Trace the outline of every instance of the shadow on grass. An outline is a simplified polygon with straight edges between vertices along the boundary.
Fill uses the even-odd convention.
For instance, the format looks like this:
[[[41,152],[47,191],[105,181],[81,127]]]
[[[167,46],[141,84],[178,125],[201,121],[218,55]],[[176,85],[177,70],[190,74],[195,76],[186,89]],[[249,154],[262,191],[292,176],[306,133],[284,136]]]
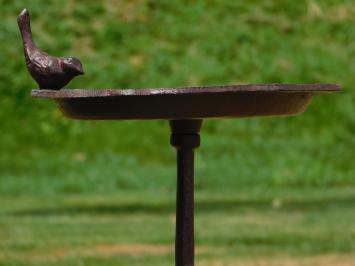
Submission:
[[[242,199],[208,200],[197,200],[195,209],[197,213],[216,212],[226,212],[261,211],[268,211],[272,210],[285,211],[309,211],[307,210],[320,211],[342,207],[353,207],[355,204],[355,194],[342,197],[313,198],[313,199],[308,198],[301,200],[293,200],[289,199],[284,201],[280,201],[276,207],[271,198],[267,199],[255,200],[251,199],[247,200]],[[2,214],[16,216],[40,216],[63,215],[90,214],[94,215],[101,214],[119,215],[124,214],[135,214],[139,213],[146,214],[170,214],[175,212],[175,202],[168,202],[157,204],[146,202],[139,203],[135,203],[99,204],[81,204],[66,206],[62,206],[46,208],[38,208],[19,210],[7,212]]]

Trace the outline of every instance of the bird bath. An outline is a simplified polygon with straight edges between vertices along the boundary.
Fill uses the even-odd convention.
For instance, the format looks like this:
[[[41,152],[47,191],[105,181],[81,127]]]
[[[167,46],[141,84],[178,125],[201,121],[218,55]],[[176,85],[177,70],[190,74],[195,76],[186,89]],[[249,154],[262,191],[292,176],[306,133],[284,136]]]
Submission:
[[[61,90],[75,76],[83,74],[82,63],[75,57],[57,57],[51,56],[38,48],[33,41],[30,24],[30,16],[28,10],[24,9],[19,15],[17,21],[22,38],[27,69],[42,90],[32,90],[32,96],[37,97],[54,99],[65,116],[76,119],[93,120],[151,119],[165,119],[170,121],[171,133],[171,145],[177,149],[177,191],[175,257],[175,265],[180,266],[194,266],[194,149],[200,145],[200,137],[199,133],[203,119],[212,118],[236,118],[262,116],[293,115],[303,112],[314,96],[321,93],[339,91],[339,86],[330,84],[298,84],[240,85],[159,89],[139,89]]]
[[[176,211],[175,266],[194,266],[194,149],[200,145],[200,137],[199,133],[203,119],[212,118],[236,118],[262,116],[295,115],[304,111],[311,100],[313,96],[328,92],[334,92],[339,91],[339,86],[331,84],[271,84],[267,85],[233,85],[227,86],[193,87],[162,89],[131,89],[123,90],[119,89],[83,90],[32,90],[32,96],[42,98],[48,98],[56,101],[64,115],[70,118],[89,120],[155,119],[169,119],[171,131],[171,145],[177,149],[177,178]]]

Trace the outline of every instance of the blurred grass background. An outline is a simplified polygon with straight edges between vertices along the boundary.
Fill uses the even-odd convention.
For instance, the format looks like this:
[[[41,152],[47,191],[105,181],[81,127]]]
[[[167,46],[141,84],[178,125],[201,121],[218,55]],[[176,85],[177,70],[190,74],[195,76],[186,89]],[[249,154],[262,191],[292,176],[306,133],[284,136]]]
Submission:
[[[352,265],[355,248],[355,173],[354,169],[355,151],[355,62],[355,6],[353,0],[258,1],[196,0],[74,1],[20,1],[0,0],[0,230],[0,265],[172,265],[172,252],[163,250],[174,241],[175,152],[169,145],[169,129],[166,121],[83,122],[65,119],[52,102],[31,99],[29,93],[36,85],[25,69],[22,47],[15,16],[25,7],[30,10],[35,41],[39,47],[53,55],[76,55],[82,60],[86,74],[70,83],[70,88],[149,87],[168,87],[194,85],[264,83],[338,83],[342,88],[342,93],[316,97],[304,115],[295,117],[234,120],[210,120],[203,122],[202,145],[196,155],[197,224],[198,265],[259,265],[260,261],[269,265],[313,265]]]

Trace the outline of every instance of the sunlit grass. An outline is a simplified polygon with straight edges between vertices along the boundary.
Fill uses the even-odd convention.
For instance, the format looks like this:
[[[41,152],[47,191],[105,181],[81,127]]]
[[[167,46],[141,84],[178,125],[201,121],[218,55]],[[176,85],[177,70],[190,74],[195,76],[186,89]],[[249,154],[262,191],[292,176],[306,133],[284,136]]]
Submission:
[[[113,262],[134,265],[161,263],[170,266],[173,260],[175,210],[173,193],[121,193],[114,196],[93,195],[89,196],[45,197],[15,197],[0,198],[3,206],[0,210],[0,262],[10,262],[14,265],[22,265],[26,262],[30,265],[70,265],[70,263],[88,263],[93,260],[102,265],[109,265]],[[353,221],[354,217],[353,207],[355,202],[353,189],[335,189],[327,191],[313,190],[275,190],[262,194],[255,190],[248,193],[198,193],[196,197],[196,229],[197,261],[204,265],[203,261],[219,261],[228,265],[231,261],[257,262],[261,260],[278,260],[281,249],[284,259],[291,258],[300,264],[309,257],[311,261],[326,254],[342,258],[343,254],[352,253],[355,247],[354,236],[355,229]]]

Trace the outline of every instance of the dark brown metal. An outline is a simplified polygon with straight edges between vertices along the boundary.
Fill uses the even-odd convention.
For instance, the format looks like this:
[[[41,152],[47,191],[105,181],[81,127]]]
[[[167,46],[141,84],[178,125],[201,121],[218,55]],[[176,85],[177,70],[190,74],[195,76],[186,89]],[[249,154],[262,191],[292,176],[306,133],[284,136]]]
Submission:
[[[67,117],[79,119],[102,120],[110,119],[114,120],[121,119],[169,119],[171,130],[171,143],[177,150],[176,234],[175,247],[176,254],[175,259],[176,266],[194,266],[194,149],[200,146],[200,138],[199,133],[203,118],[230,117],[246,117],[276,115],[293,115],[304,111],[314,95],[322,93],[339,91],[339,86],[331,84],[270,84],[268,85],[241,85],[160,89],[138,89],[66,90],[59,91],[41,90],[32,90],[32,96],[53,99],[58,103],[61,110]]]
[[[32,34],[30,24],[30,16],[28,11],[25,8],[19,15],[17,19],[23,42],[25,60],[27,68],[31,75],[36,81],[41,89],[50,89],[59,90],[71,81],[75,76],[83,74],[83,68],[81,62],[76,57],[53,57],[42,51],[36,46],[32,38]]]
[[[171,145],[177,149],[177,181],[176,204],[176,228],[175,251],[175,266],[194,266],[194,149],[200,146],[200,139],[199,132],[202,124],[202,120],[170,120],[171,133]]]
[[[52,91],[48,90],[32,90],[32,97],[53,98],[58,103],[62,112],[68,117],[78,119],[96,120],[137,119],[189,119],[231,117],[245,117],[279,115],[293,115],[304,111],[313,96],[322,93],[338,91],[339,86],[331,84],[267,84],[265,85],[239,85],[221,86],[154,89],[112,89],[90,90],[89,89]]]

